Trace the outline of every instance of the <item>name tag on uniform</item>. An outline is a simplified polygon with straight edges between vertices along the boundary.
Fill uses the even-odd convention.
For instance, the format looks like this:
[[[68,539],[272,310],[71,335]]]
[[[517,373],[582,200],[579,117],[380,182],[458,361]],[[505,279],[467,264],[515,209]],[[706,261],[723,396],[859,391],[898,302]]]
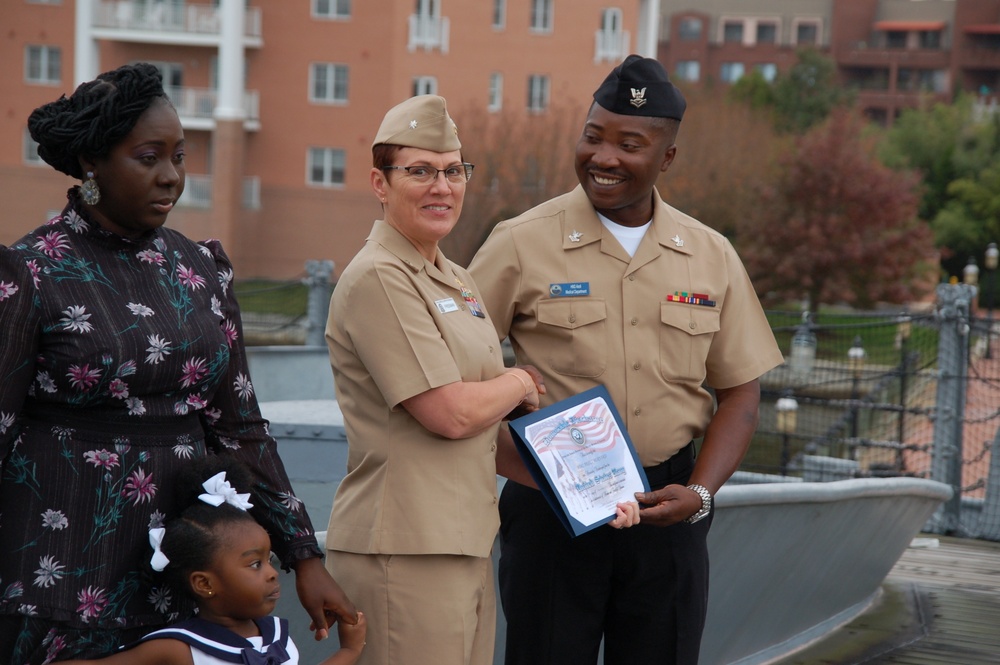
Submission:
[[[453,298],[446,298],[435,301],[435,305],[440,313],[448,313],[458,311],[459,307]]]
[[[590,296],[590,291],[589,282],[578,282],[574,283],[550,283],[549,292],[552,297],[569,297]]]

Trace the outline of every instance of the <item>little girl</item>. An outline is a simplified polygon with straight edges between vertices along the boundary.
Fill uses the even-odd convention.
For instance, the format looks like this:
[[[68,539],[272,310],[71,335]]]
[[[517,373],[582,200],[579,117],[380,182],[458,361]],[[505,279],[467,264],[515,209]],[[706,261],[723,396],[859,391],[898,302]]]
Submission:
[[[112,656],[88,661],[65,661],[77,665],[216,665],[232,663],[247,665],[298,665],[298,650],[289,635],[287,620],[269,616],[281,594],[277,571],[271,563],[270,538],[248,512],[250,494],[239,494],[229,480],[239,488],[249,488],[245,471],[231,462],[212,456],[192,464],[179,481],[178,495],[182,505],[189,504],[180,517],[161,528],[150,529],[151,569],[163,574],[170,587],[192,595],[198,608],[197,617],[157,630]],[[337,623],[341,648],[319,665],[354,665],[365,643],[366,621],[361,612],[356,626]]]

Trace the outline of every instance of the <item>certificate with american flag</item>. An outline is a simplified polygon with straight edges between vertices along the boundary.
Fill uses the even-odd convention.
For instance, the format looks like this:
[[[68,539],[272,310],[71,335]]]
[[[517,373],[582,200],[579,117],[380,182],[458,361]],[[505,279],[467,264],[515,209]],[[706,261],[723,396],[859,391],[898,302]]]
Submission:
[[[635,501],[634,493],[649,491],[648,481],[626,430],[606,388],[598,386],[575,396],[511,421],[509,425],[518,451],[536,483],[571,536],[577,536],[614,519],[618,502]]]

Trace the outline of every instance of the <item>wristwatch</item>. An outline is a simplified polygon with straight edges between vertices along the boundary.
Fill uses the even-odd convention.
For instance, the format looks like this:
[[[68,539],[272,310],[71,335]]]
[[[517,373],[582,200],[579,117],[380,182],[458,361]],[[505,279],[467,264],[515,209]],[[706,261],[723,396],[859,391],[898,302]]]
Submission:
[[[689,524],[693,524],[705,518],[711,511],[713,499],[712,496],[703,485],[693,484],[686,487],[696,492],[701,497],[702,503],[701,509],[683,521]]]

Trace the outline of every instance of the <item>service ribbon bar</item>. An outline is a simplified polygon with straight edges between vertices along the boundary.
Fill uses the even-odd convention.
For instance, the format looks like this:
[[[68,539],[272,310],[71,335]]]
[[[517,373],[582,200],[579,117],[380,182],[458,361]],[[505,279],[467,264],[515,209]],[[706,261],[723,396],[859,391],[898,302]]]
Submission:
[[[710,299],[707,294],[680,292],[674,292],[674,294],[668,294],[665,299],[669,302],[677,302],[701,306],[716,307],[716,301]]]

